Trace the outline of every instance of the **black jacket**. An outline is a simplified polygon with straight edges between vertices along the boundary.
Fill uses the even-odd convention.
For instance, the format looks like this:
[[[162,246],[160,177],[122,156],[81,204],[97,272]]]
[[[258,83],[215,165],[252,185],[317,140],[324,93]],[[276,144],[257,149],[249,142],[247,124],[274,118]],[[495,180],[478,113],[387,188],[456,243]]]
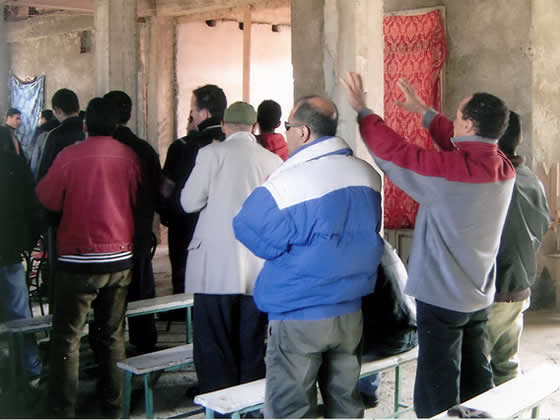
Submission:
[[[135,208],[134,213],[135,221],[134,252],[145,256],[150,250],[152,242],[152,229],[154,213],[160,211],[161,203],[159,192],[159,188],[161,183],[161,167],[158,155],[149,143],[139,138],[126,126],[119,126],[113,135],[116,140],[132,148],[138,157],[141,168],[141,174],[142,178],[137,191]]]
[[[364,297],[362,301],[363,323],[364,327],[363,342],[363,349],[364,361],[372,360],[384,356],[398,354],[411,349],[417,345],[416,307],[415,301],[404,293],[407,277],[406,269],[396,252],[387,241],[385,241],[384,254],[380,263],[374,293]]]
[[[183,188],[195,165],[197,153],[199,149],[209,144],[215,140],[222,141],[226,138],[221,130],[221,122],[218,119],[212,118],[206,120],[199,125],[199,131],[190,133],[186,136],[173,142],[169,148],[167,154],[163,169],[164,183],[166,178],[173,183],[173,191],[168,199],[164,200],[165,216],[161,221],[172,229],[176,229],[183,232],[187,237],[192,237],[199,213],[194,213],[188,214],[184,212],[180,203],[180,196]]]
[[[15,264],[21,261],[21,253],[31,249],[37,240],[42,230],[40,205],[34,189],[34,181],[26,161],[22,154],[16,156],[15,149],[7,147],[0,147],[0,195],[3,199],[0,208],[0,266]]]
[[[57,127],[50,132],[45,140],[43,151],[39,159],[37,174],[37,183],[45,176],[59,152],[70,145],[85,139],[85,134],[83,128],[83,120],[79,117],[75,116],[66,119]]]
[[[521,164],[516,166],[517,175],[510,204],[502,233],[499,251],[497,256],[496,291],[495,301],[522,300],[529,295],[528,289],[535,281],[537,270],[537,261],[536,254],[550,223],[549,210],[543,186],[535,174],[525,165]],[[521,290],[528,292],[520,295]]]

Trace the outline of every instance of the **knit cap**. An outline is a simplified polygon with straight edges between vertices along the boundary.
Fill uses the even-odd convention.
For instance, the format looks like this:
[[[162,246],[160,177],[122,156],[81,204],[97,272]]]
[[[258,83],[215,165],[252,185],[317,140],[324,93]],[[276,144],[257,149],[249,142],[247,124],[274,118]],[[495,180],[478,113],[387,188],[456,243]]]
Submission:
[[[257,119],[257,113],[253,107],[249,104],[245,102],[239,101],[230,105],[225,111],[223,121],[225,123],[247,125],[252,125],[256,123]]]

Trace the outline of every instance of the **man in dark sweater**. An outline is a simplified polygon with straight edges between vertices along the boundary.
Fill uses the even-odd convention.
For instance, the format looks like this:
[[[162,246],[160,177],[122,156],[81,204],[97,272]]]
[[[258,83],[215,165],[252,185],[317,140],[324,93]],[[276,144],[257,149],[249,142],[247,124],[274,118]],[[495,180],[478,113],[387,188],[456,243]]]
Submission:
[[[132,279],[128,294],[128,301],[132,301],[155,297],[155,282],[153,273],[151,249],[152,245],[152,231],[154,215],[160,208],[160,201],[159,188],[161,181],[161,167],[157,153],[149,143],[137,137],[126,125],[130,119],[132,107],[132,101],[126,93],[121,91],[111,91],[103,97],[112,102],[118,110],[118,125],[112,137],[133,149],[138,157],[141,169],[141,179],[137,193],[136,204],[134,211],[135,225]],[[135,345],[140,353],[148,353],[153,351],[157,340],[157,331],[153,314],[128,318],[130,342]]]
[[[502,234],[497,260],[496,292],[494,302],[489,311],[488,327],[489,341],[489,353],[491,357],[491,364],[495,385],[500,384],[516,377],[519,373],[518,351],[523,325],[523,312],[530,306],[530,287],[535,281],[537,270],[536,254],[550,223],[549,211],[543,186],[537,177],[524,163],[524,158],[515,154],[516,150],[521,141],[522,136],[519,115],[514,112],[510,112],[508,128],[498,143],[500,150],[512,161],[517,174],[512,197]]]
[[[191,99],[191,108],[189,120],[190,130],[186,137],[181,138],[172,143],[168,150],[163,170],[163,181],[161,189],[161,193],[165,201],[167,217],[163,221],[168,227],[169,255],[172,268],[173,293],[183,293],[185,289],[185,271],[188,252],[187,248],[192,238],[197,221],[199,213],[184,213],[179,200],[182,189],[194,166],[198,150],[214,141],[223,141],[225,137],[221,129],[221,122],[227,105],[227,101],[223,90],[215,85],[205,85],[194,90]]]

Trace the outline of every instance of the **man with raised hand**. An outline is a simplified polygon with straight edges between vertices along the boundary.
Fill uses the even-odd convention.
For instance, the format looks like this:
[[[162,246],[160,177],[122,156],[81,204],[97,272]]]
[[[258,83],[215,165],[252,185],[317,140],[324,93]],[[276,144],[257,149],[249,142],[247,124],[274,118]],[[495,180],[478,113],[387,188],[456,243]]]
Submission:
[[[343,82],[351,105],[357,111],[361,135],[378,165],[392,181],[420,204],[409,263],[409,277],[405,292],[416,298],[419,350],[414,396],[414,407],[418,417],[430,417],[493,387],[492,374],[488,360],[488,307],[495,297],[496,257],[515,179],[515,171],[511,163],[498,149],[497,142],[506,128],[508,111],[503,101],[489,93],[476,93],[462,100],[458,107],[454,123],[431,109],[422,101],[407,81],[401,79],[398,84],[406,99],[397,105],[419,114],[441,151],[428,151],[409,143],[385,124],[381,118],[368,109],[360,75],[351,72]]]

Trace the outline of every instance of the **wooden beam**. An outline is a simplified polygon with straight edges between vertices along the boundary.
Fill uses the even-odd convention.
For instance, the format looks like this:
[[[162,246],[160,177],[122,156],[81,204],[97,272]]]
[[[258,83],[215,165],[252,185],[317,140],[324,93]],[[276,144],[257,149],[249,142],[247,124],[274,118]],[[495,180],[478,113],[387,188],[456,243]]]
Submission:
[[[57,9],[90,13],[93,13],[93,0],[0,0],[0,4],[11,6],[32,7],[50,9]]]
[[[251,8],[248,3],[244,6],[243,15],[244,15],[243,22],[243,100],[248,103],[250,103],[250,86],[251,64],[251,34],[252,30],[251,25],[252,25],[251,16]]]
[[[242,8],[247,4],[252,7],[267,8],[272,9],[290,6],[290,0],[157,0],[157,15],[164,16],[181,16],[211,12],[234,8]]]
[[[93,16],[81,16],[48,15],[44,16],[37,16],[20,22],[6,23],[6,42],[11,43],[20,42],[26,40],[53,36],[82,31],[93,30],[94,26]]]

